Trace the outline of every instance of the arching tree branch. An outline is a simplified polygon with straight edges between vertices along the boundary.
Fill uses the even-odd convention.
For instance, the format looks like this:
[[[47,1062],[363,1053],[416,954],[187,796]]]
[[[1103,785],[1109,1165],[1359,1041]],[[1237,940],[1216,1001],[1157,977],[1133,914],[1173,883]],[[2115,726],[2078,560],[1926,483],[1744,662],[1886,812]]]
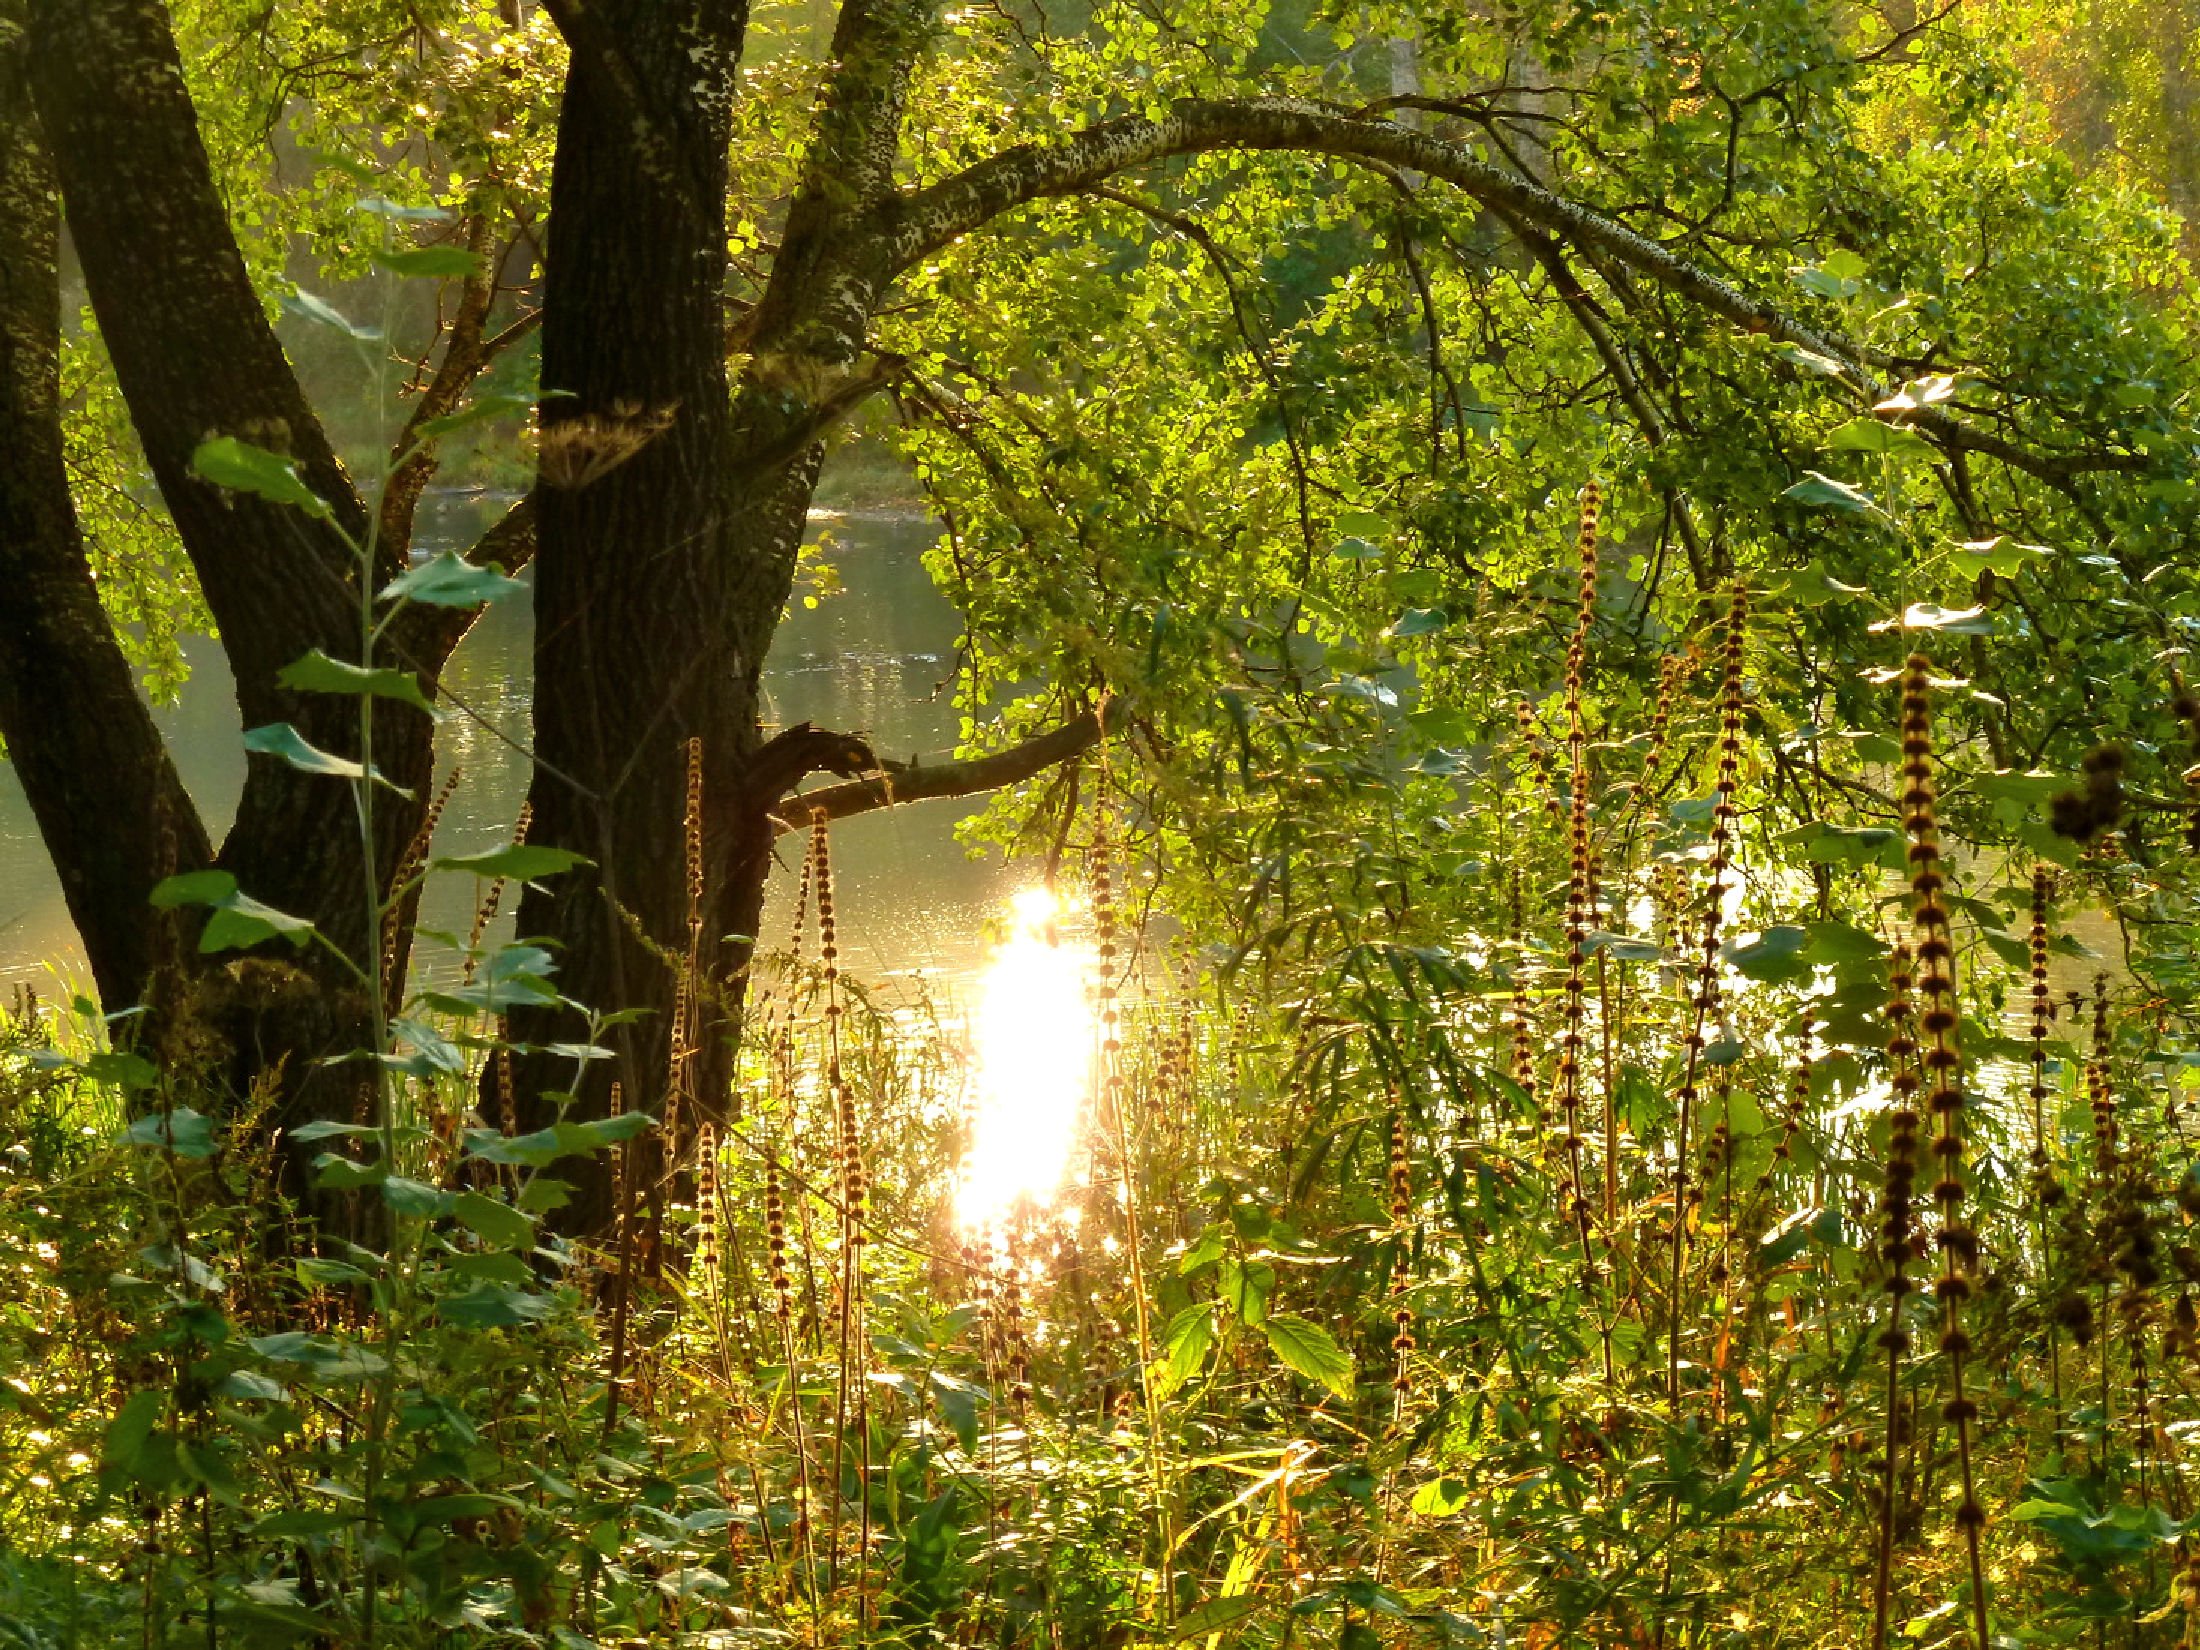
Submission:
[[[904,270],[1018,206],[1046,198],[1089,192],[1125,171],[1181,156],[1234,150],[1288,151],[1375,162],[1448,183],[1486,205],[1577,247],[1595,251],[1743,329],[1793,344],[1832,363],[1852,390],[1876,403],[1887,389],[1855,346],[1816,330],[1625,224],[1483,159],[1471,147],[1386,120],[1358,118],[1317,104],[1289,99],[1183,100],[1164,118],[1123,117],[1088,128],[1063,142],[1012,147],[920,191],[883,204],[874,231],[885,237],[893,267]],[[2083,472],[2143,470],[2148,462],[2142,455],[2095,452],[2039,452],[1975,427],[1942,407],[1926,405],[1904,413],[1907,422],[1950,448],[1979,452],[2059,487]]]

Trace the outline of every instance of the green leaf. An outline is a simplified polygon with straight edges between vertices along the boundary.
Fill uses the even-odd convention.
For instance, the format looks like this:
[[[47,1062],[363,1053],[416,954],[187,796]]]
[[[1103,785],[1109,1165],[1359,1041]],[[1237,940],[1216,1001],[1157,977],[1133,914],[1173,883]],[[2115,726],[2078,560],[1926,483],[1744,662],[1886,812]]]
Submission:
[[[1468,1486],[1457,1479],[1442,1477],[1422,1485],[1411,1498],[1410,1507],[1415,1514],[1427,1517],[1448,1517],[1458,1512],[1472,1498]]]
[[[431,862],[435,870],[466,873],[481,877],[528,881],[592,863],[582,855],[568,850],[532,844],[518,844],[471,855],[439,858]]]
[[[514,392],[494,392],[481,395],[455,412],[422,422],[415,433],[424,441],[433,440],[479,423],[529,413],[537,404],[538,396]],[[549,394],[540,399],[552,399]]]
[[[1209,1223],[1180,1259],[1178,1268],[1180,1275],[1188,1276],[1219,1260],[1225,1251],[1226,1229],[1221,1223]]]
[[[403,205],[377,195],[367,195],[357,199],[354,204],[358,210],[396,222],[423,223],[444,223],[452,221],[452,212],[437,206],[413,206]]]
[[[248,1344],[260,1355],[273,1360],[301,1365],[315,1377],[336,1381],[360,1381],[381,1373],[388,1367],[384,1359],[364,1346],[332,1336],[293,1331],[253,1338]]]
[[[1164,1397],[1178,1390],[1204,1368],[1206,1358],[1216,1339],[1212,1310],[1209,1304],[1202,1302],[1183,1309],[1172,1318],[1165,1332],[1161,1365],[1154,1384],[1158,1393]]]
[[[440,1218],[452,1211],[453,1195],[428,1184],[404,1176],[390,1175],[382,1180],[382,1192],[385,1203],[398,1214],[428,1219]]]
[[[1836,378],[1842,377],[1849,369],[1839,360],[1821,353],[1812,351],[1790,341],[1784,340],[1772,345],[1772,354],[1790,365],[1821,376]]]
[[[1994,622],[1983,607],[1951,609],[1932,603],[1916,603],[1907,607],[1899,617],[1880,620],[1869,627],[1875,634],[1896,631],[1927,630],[1966,635],[1990,635],[1994,633]]]
[[[319,325],[327,327],[359,342],[376,342],[382,338],[382,331],[373,325],[353,322],[326,300],[305,289],[294,287],[291,292],[282,296],[279,302],[286,311]]]
[[[394,579],[379,592],[380,601],[406,601],[440,606],[469,607],[493,603],[524,592],[527,587],[523,582],[506,576],[497,564],[475,566],[453,551],[445,551]]]
[[[220,1396],[263,1401],[283,1401],[289,1397],[288,1389],[270,1377],[255,1371],[238,1369],[224,1376],[214,1389]]]
[[[1255,1613],[1261,1608],[1261,1600],[1256,1594],[1240,1593],[1205,1600],[1177,1619],[1172,1636],[1178,1642],[1205,1637],[1225,1630]]]
[[[293,725],[286,722],[269,724],[247,730],[241,741],[248,752],[274,756],[296,769],[312,775],[353,780],[368,776],[369,770],[361,764],[319,749],[308,742]],[[412,793],[392,784],[377,771],[371,777],[398,794],[408,796]]]
[[[399,276],[409,278],[447,278],[472,276],[482,268],[482,259],[478,254],[453,246],[431,246],[390,252],[376,251],[370,254],[374,263]]]
[[[188,1107],[179,1107],[167,1112],[140,1118],[126,1128],[123,1138],[132,1145],[172,1151],[179,1157],[201,1159],[212,1158],[217,1148],[211,1119]]]
[[[1809,974],[1810,966],[1801,956],[1806,937],[1805,929],[1782,924],[1766,930],[1753,940],[1745,942],[1731,941],[1721,948],[1721,959],[1750,979],[1765,982],[1802,978]]]
[[[437,1315],[450,1322],[464,1328],[505,1328],[544,1320],[555,1311],[555,1302],[550,1297],[497,1284],[483,1283],[461,1295],[450,1297],[437,1304]]]
[[[1809,507],[1824,507],[1857,514],[1883,514],[1874,500],[1858,489],[1815,471],[1805,471],[1805,479],[1794,484],[1779,495],[1782,500]]]
[[[409,704],[432,716],[434,709],[411,671],[379,668],[369,669],[339,661],[316,647],[278,673],[278,682],[297,691],[383,697]]]
[[[1664,955],[1661,949],[1654,941],[1593,929],[1585,934],[1583,942],[1584,955],[1591,955],[1601,951],[1620,961],[1657,961]]]
[[[1450,622],[1449,616],[1441,609],[1421,608],[1409,608],[1389,627],[1388,634],[1392,639],[1404,639],[1432,633],[1441,629]]]
[[[1227,1255],[1219,1263],[1217,1279],[1218,1297],[1229,1311],[1249,1326],[1259,1326],[1267,1316],[1269,1300],[1276,1281],[1274,1266],[1258,1261],[1241,1262]]]
[[[1841,452],[1860,452],[1904,458],[1931,459],[1938,455],[1931,444],[1909,427],[1861,415],[1834,429],[1824,442],[1825,450]]]
[[[1273,1315],[1263,1325],[1271,1349],[1288,1368],[1347,1400],[1353,1395],[1353,1361],[1326,1329],[1305,1319],[1290,1315]]]
[[[292,461],[270,451],[226,436],[204,442],[192,453],[191,468],[201,478],[232,491],[247,493],[298,509],[318,519],[331,518],[330,506],[302,482]]]
[[[646,1113],[637,1111],[584,1123],[563,1122],[531,1134],[511,1138],[487,1129],[468,1129],[466,1154],[489,1162],[540,1168],[564,1156],[586,1156],[645,1132],[655,1121]]]
[[[227,871],[209,869],[169,876],[156,885],[150,896],[150,903],[157,909],[173,909],[184,906],[219,905],[237,892],[236,878]]]
[[[468,1191],[458,1194],[453,1211],[459,1220],[491,1246],[506,1249],[532,1248],[536,1234],[534,1224],[527,1215],[502,1202],[477,1192]]]
[[[1835,965],[1875,960],[1885,955],[1886,948],[1877,936],[1847,923],[1835,921],[1806,923],[1804,930],[1806,937],[1801,953],[1803,960],[1815,965]]]

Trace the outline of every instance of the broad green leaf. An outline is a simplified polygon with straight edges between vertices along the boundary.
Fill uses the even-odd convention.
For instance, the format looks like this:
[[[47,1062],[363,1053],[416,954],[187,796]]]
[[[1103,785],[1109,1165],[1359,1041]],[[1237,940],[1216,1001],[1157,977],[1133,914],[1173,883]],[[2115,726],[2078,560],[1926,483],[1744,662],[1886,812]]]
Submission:
[[[154,887],[149,902],[158,909],[173,909],[185,906],[218,905],[237,892],[236,878],[227,871],[210,869],[168,876]]]
[[[1779,495],[1782,500],[1809,507],[1824,507],[1857,514],[1883,514],[1876,502],[1859,489],[1815,471],[1805,471],[1805,479],[1792,485]]]
[[[1899,617],[1878,621],[1869,628],[1875,632],[1926,630],[1966,635],[1990,635],[1994,633],[1994,622],[1983,607],[1952,609],[1932,603],[1916,603],[1907,607]]]
[[[506,1328],[546,1319],[555,1311],[555,1302],[547,1296],[502,1285],[484,1283],[462,1294],[444,1299],[436,1306],[437,1315],[452,1323],[469,1328]]]
[[[376,251],[371,254],[373,262],[396,275],[409,278],[443,278],[466,277],[476,274],[482,266],[482,258],[477,254],[457,246],[429,246],[389,252]]]
[[[383,697],[409,704],[433,716],[434,709],[411,671],[381,668],[369,669],[334,659],[316,647],[278,673],[278,682],[297,691]]]
[[[1428,1517],[1448,1517],[1458,1512],[1470,1499],[1469,1487],[1457,1479],[1442,1477],[1428,1482],[1416,1490],[1410,1501],[1411,1510],[1418,1515]]]
[[[518,844],[471,855],[438,858],[431,863],[435,870],[466,873],[482,877],[529,881],[593,862],[570,850],[531,844]]]
[[[1859,452],[1904,458],[1931,459],[1937,456],[1937,450],[1914,430],[1902,425],[1866,416],[1853,419],[1830,432],[1824,444],[1826,451]]]
[[[439,606],[470,607],[493,603],[525,592],[527,585],[506,575],[496,563],[477,567],[453,551],[445,551],[396,577],[378,593],[380,601],[400,600]]]
[[[201,478],[232,491],[248,493],[282,505],[292,506],[315,518],[328,519],[332,513],[328,504],[306,486],[290,459],[225,435],[203,443],[194,451],[190,467]]]
[[[293,725],[286,722],[269,724],[247,730],[241,741],[248,752],[274,756],[300,771],[313,775],[354,780],[367,776],[369,770],[361,764],[319,749],[308,742]],[[393,784],[376,771],[371,777],[402,796],[411,794]]]
[[[453,214],[447,209],[436,206],[410,206],[397,203],[378,195],[367,195],[358,198],[354,203],[358,210],[396,222],[423,223],[444,223],[452,221]]]
[[[1178,1618],[1172,1636],[1178,1642],[1201,1638],[1225,1631],[1258,1611],[1263,1603],[1256,1594],[1240,1593],[1207,1599]]]
[[[1340,1398],[1349,1399],[1353,1393],[1354,1366],[1351,1358],[1324,1327],[1293,1315],[1271,1315],[1262,1327],[1277,1358],[1297,1374],[1324,1387]]]
[[[179,1107],[169,1111],[137,1119],[125,1129],[124,1138],[133,1145],[172,1151],[179,1157],[203,1159],[212,1157],[217,1149],[212,1119],[188,1107]]]
[[[360,1381],[383,1372],[389,1366],[380,1355],[357,1343],[332,1336],[292,1331],[252,1339],[249,1343],[253,1350],[268,1359],[300,1365],[314,1377],[334,1381]]]
[[[1203,1302],[1183,1309],[1172,1318],[1165,1332],[1162,1357],[1155,1381],[1156,1391],[1164,1396],[1175,1392],[1192,1379],[1204,1368],[1206,1358],[1216,1339],[1212,1308]]]
[[[523,1249],[532,1247],[536,1235],[533,1221],[525,1214],[507,1204],[477,1192],[468,1191],[458,1194],[453,1211],[458,1219],[494,1248]]]
[[[353,322],[326,300],[303,288],[295,288],[279,300],[285,310],[304,319],[338,332],[358,342],[378,342],[382,337],[381,329],[373,325]]]
[[[1721,948],[1721,959],[1750,979],[1765,982],[1803,978],[1810,974],[1810,965],[1801,955],[1806,938],[1805,930],[1799,926],[1781,925],[1767,929],[1753,939],[1730,941]]]
[[[398,1214],[428,1219],[440,1218],[450,1212],[454,1201],[453,1194],[414,1179],[397,1175],[389,1175],[382,1180],[382,1192],[385,1203]]]
[[[458,410],[444,416],[423,421],[416,432],[423,441],[433,440],[479,423],[526,414],[535,408],[538,398],[532,394],[512,393],[484,393]]]

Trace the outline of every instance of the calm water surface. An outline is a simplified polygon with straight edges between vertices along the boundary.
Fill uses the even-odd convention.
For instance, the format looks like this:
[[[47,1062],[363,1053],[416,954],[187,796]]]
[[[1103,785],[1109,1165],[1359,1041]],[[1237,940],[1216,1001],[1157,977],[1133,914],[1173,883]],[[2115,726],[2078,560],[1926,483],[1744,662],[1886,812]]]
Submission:
[[[938,758],[952,750],[957,724],[950,683],[959,621],[922,568],[920,557],[937,530],[920,516],[818,513],[811,535],[828,532],[845,590],[810,610],[797,606],[782,626],[765,672],[771,720],[865,732],[884,754]],[[929,802],[852,819],[834,828],[842,949],[848,967],[873,980],[925,978],[953,990],[984,957],[984,926],[1027,873],[967,855],[952,832],[977,803]],[[496,732],[466,717],[453,718],[438,734],[443,773],[456,764],[461,779],[435,840],[439,854],[473,852],[506,841],[526,787],[525,761],[511,747],[529,742],[531,616],[523,599],[492,608],[457,651],[446,677],[454,692]],[[0,982],[88,981],[81,949],[13,769],[0,761]],[[186,783],[218,838],[234,811],[245,769],[230,682],[217,645],[203,641],[188,649],[194,673],[178,704],[155,712]],[[469,925],[472,879],[451,876],[430,884],[423,925],[461,932]],[[440,538],[460,542],[469,516],[493,514],[501,500],[441,499]],[[792,876],[782,868],[766,913],[766,942],[777,946],[791,914]],[[435,968],[430,952],[415,967]]]

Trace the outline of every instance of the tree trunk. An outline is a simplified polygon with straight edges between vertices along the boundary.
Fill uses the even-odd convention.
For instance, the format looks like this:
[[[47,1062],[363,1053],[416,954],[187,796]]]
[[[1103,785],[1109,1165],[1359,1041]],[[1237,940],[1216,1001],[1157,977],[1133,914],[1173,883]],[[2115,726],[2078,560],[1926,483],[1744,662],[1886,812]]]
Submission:
[[[135,685],[95,587],[71,499],[62,443],[59,383],[59,198],[30,106],[19,6],[0,4],[0,592],[0,729],[54,861],[73,922],[82,936],[101,997],[116,1006],[136,1000],[155,971],[177,954],[180,920],[154,914],[146,900],[163,875],[204,866],[212,856],[208,839]]]
[[[590,1007],[645,1010],[612,1034],[616,1071],[523,1061],[519,1095],[531,1121],[560,1104],[543,1093],[574,1090],[581,1115],[601,1114],[614,1076],[634,1107],[659,1108],[669,1057],[676,966],[696,945],[700,973],[723,982],[746,961],[746,945],[729,940],[755,902],[734,875],[729,805],[757,743],[759,659],[743,653],[733,612],[758,500],[731,472],[726,367],[724,207],[729,106],[746,12],[714,0],[675,6],[631,3],[591,6],[592,29],[578,29],[560,116],[545,276],[537,523],[533,841],[578,851],[593,863],[525,890],[517,931],[555,941],[563,992]],[[690,935],[689,854],[684,834],[689,739],[699,740],[703,810],[698,931]],[[514,1034],[531,1043],[574,1034],[569,1018],[534,1014],[515,1021]],[[605,1208],[601,1176],[585,1185],[572,1217],[582,1227],[598,1224]],[[782,509],[806,510],[812,463],[786,477]],[[723,1011],[706,1000],[702,1041],[717,1048]]]

